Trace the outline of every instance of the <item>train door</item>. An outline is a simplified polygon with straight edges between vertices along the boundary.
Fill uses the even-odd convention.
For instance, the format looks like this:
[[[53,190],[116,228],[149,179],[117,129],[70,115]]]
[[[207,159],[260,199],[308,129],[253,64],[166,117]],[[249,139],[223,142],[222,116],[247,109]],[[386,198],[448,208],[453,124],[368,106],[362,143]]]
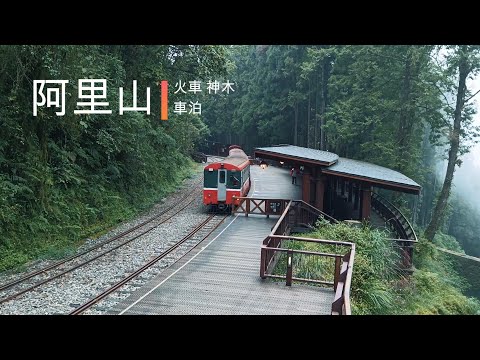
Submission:
[[[217,199],[219,202],[222,201],[226,201],[226,184],[227,174],[227,170],[219,170],[218,173],[218,188]]]

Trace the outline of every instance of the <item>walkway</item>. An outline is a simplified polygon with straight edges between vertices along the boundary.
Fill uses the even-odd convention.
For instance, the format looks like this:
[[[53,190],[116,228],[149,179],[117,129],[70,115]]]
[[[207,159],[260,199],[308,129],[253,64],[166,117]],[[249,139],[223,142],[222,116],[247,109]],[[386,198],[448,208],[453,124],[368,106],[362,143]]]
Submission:
[[[285,282],[276,282],[270,279],[263,280],[259,277],[260,247],[263,240],[270,232],[277,219],[251,215],[247,218],[237,215],[231,217],[205,241],[183,258],[115,307],[110,313],[115,314],[330,314],[334,294],[332,289],[294,284],[290,287],[285,286]],[[263,170],[258,166],[252,166],[251,172],[252,180],[251,196],[262,198],[282,198],[301,199],[301,185],[292,185],[288,169],[269,167]]]

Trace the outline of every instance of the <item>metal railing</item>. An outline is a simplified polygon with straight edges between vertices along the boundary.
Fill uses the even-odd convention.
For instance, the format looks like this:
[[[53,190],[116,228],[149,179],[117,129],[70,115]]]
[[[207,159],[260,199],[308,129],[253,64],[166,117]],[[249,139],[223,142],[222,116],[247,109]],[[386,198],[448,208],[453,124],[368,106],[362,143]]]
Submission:
[[[386,221],[391,230],[395,232],[399,238],[417,241],[417,237],[414,230],[412,226],[404,214],[394,205],[389,201],[380,195],[376,193],[372,193],[372,208],[377,211],[382,218]]]
[[[416,234],[411,224],[403,213],[394,205],[389,201],[377,193],[372,193],[372,207],[385,221],[389,228],[398,238],[390,239],[395,242],[400,251],[402,258],[402,265],[403,270],[411,271],[413,264],[413,250],[414,246],[418,241]]]

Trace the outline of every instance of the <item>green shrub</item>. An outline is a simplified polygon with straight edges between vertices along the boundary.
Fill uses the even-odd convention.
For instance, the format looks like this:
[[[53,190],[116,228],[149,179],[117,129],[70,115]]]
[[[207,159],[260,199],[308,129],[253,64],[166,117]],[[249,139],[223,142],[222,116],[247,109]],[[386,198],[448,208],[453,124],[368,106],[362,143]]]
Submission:
[[[440,274],[424,270],[416,270],[412,276],[410,286],[406,289],[404,295],[406,299],[405,303],[406,307],[403,312],[409,314],[440,314],[447,315],[458,314],[465,315],[480,314],[480,303],[474,299],[466,297],[456,288],[445,280]]]
[[[352,312],[356,314],[376,314],[389,313],[395,298],[395,293],[391,283],[399,276],[397,264],[398,260],[398,255],[384,232],[365,226],[361,228],[355,227],[342,223],[335,225],[322,221],[317,224],[317,231],[301,235],[303,236],[331,240],[352,242],[356,244],[356,250],[351,292]],[[315,245],[317,251],[345,251],[345,248],[339,247],[334,248],[323,245]],[[324,268],[325,272],[333,274],[333,265]],[[314,250],[312,244],[306,245],[309,250]]]
[[[103,234],[120,222],[129,219],[158,201],[177,188],[183,179],[199,170],[199,166],[182,156],[178,154],[176,158],[181,165],[172,170],[165,176],[164,171],[155,174],[159,179],[130,190],[116,188],[116,184],[100,179],[96,182],[86,182],[67,189],[55,188],[51,189],[49,206],[45,211],[27,216],[20,213],[13,219],[5,215],[1,218],[5,221],[0,223],[0,229],[2,236],[0,240],[0,271],[18,269],[28,262],[38,258],[47,259],[57,259],[72,254],[77,246],[81,244],[86,237],[97,237]],[[5,211],[1,203],[0,211]]]
[[[450,235],[439,232],[435,235],[433,243],[438,246],[446,249],[461,253],[465,253],[456,238]]]
[[[330,240],[354,242],[356,247],[351,288],[352,314],[480,314],[480,303],[475,299],[464,296],[461,291],[465,289],[465,280],[456,273],[452,263],[441,253],[436,249],[434,244],[424,239],[420,239],[414,250],[414,271],[412,276],[402,276],[397,265],[400,259],[398,253],[387,238],[388,234],[365,225],[361,228],[348,225],[343,223],[337,224],[331,224],[322,221],[317,224],[317,229],[313,232],[300,236]],[[302,267],[303,274],[312,274],[325,277],[333,272],[333,263],[317,263],[318,269],[312,269],[315,264],[306,262],[293,264]],[[339,252],[340,247],[310,244],[304,244],[299,242],[291,243],[286,246],[317,251]]]

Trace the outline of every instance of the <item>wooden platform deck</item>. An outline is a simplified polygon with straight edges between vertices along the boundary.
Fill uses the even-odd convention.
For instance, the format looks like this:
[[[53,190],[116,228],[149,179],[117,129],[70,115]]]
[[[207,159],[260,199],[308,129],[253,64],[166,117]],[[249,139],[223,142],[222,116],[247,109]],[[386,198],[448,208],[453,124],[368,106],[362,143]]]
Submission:
[[[330,314],[334,294],[332,289],[294,284],[290,287],[285,286],[285,282],[276,282],[270,279],[263,280],[259,277],[260,247],[263,240],[270,232],[278,218],[251,215],[247,218],[239,214],[228,218],[223,225],[191,252],[111,310],[109,314]],[[301,199],[301,185],[292,185],[288,169],[269,167],[264,170],[257,166],[252,166],[252,188],[249,195],[257,197]]]

